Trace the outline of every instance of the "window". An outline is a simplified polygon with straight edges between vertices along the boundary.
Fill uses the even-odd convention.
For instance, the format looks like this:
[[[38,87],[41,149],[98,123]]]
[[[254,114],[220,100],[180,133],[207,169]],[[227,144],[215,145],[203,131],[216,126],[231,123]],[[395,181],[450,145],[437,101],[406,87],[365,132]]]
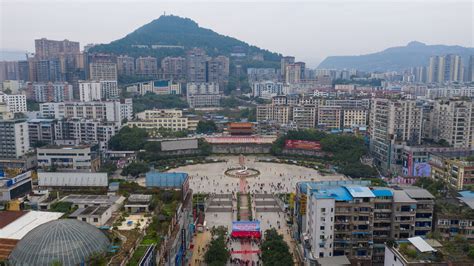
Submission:
[[[320,230],[325,230],[325,226],[320,226]]]
[[[322,213],[326,212],[326,208],[321,208],[321,212],[324,212]]]
[[[320,252],[319,255],[320,258],[324,257],[324,253],[322,252]]]
[[[86,218],[82,218],[82,221],[86,222]]]
[[[93,218],[94,223],[95,222],[98,222],[98,218]]]

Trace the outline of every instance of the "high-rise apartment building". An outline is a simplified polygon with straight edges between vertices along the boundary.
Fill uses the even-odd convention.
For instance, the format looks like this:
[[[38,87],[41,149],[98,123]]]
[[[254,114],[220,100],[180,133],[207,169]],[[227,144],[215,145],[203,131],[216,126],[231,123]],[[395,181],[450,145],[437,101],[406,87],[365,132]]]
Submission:
[[[462,58],[458,55],[449,54],[444,56],[434,56],[430,58],[428,70],[428,82],[433,83],[455,82],[464,81],[464,68],[462,62]]]
[[[290,64],[286,65],[285,76],[285,83],[290,84],[296,84],[301,82],[301,73],[302,69],[301,68],[301,64],[293,63],[295,64]]]
[[[471,55],[469,58],[468,70],[467,77],[467,81],[470,82],[474,82],[474,55]]]
[[[158,66],[157,59],[154,57],[147,56],[149,57],[138,57],[136,60],[136,72],[135,70],[136,75],[146,77],[155,77],[158,73]]]
[[[135,59],[132,57],[126,55],[122,55],[117,57],[117,71],[118,75],[131,76],[135,75]]]
[[[221,87],[225,85],[228,81],[229,76],[229,72],[230,62],[228,57],[224,56],[218,56],[214,58],[212,58],[207,62],[206,71],[207,73],[206,82],[211,82],[218,83]]]
[[[388,170],[394,161],[392,149],[394,149],[396,144],[404,143],[413,144],[420,144],[422,135],[422,107],[412,100],[396,100],[375,98],[372,102],[370,118],[371,131],[370,134],[370,150],[376,163],[384,169]]]
[[[301,105],[293,107],[293,114],[292,119],[298,129],[310,129],[315,127],[318,108],[314,105]]]
[[[101,82],[101,97],[104,99],[113,99],[119,97],[119,91],[117,81],[117,67],[115,63],[103,62],[98,62],[89,64],[90,70],[90,80],[99,81]]]
[[[56,119],[29,119],[28,122],[28,127],[30,146],[35,147],[39,144],[54,144],[56,139],[56,135],[55,128],[58,122]]]
[[[0,82],[7,80],[19,80],[19,65],[18,61],[0,61]]]
[[[67,40],[61,41],[49,40],[45,38],[35,40],[35,57],[40,60],[44,60],[53,58],[57,58],[61,55],[71,55],[80,53],[80,47],[79,42],[76,42]]]
[[[369,184],[359,181],[340,181],[336,182],[298,182],[295,200],[295,215],[297,234],[301,241],[306,259],[311,263],[320,258],[346,255],[354,265],[375,265],[383,264],[386,239],[403,240],[416,236],[424,236],[431,231],[433,217],[434,197],[424,189],[409,187],[405,189],[397,189],[377,187],[369,187]]]
[[[282,78],[282,80],[285,80],[286,78],[286,70],[288,65],[290,64],[294,64],[295,62],[295,57],[291,56],[286,56],[281,58],[281,66],[280,64],[281,69],[280,71]]]
[[[428,133],[428,137],[436,141],[444,140],[452,146],[458,148],[470,148],[474,147],[474,104],[472,101],[452,100],[439,100],[434,103],[433,107],[430,111],[429,120],[430,124],[426,125],[425,129]]]
[[[79,95],[80,101],[84,102],[88,102],[92,101],[101,100],[102,96],[102,86],[100,81],[80,81],[79,84]]]
[[[51,59],[39,60],[32,58],[28,60],[29,73],[28,75],[30,81],[37,82],[49,82],[64,81],[65,79],[64,75],[62,75],[61,71],[61,67],[59,59]]]
[[[26,96],[22,94],[11,94],[13,95],[2,93],[4,92],[0,92],[0,103],[5,103],[6,105],[6,110],[7,112],[16,113],[22,113],[27,112]]]
[[[26,120],[15,119],[10,120],[0,120],[0,158],[7,159],[16,159],[24,155],[30,148],[29,143],[28,126]]]
[[[186,59],[182,57],[165,57],[161,62],[161,68],[163,72],[163,78],[165,79],[180,80],[185,80],[186,76]]]
[[[28,84],[27,89],[28,98],[37,102],[58,102],[69,101],[73,100],[73,90],[72,86],[66,82],[51,82],[43,83],[39,82],[36,82]]]
[[[132,102],[125,99],[123,103],[118,101],[73,102],[51,103],[46,103],[40,104],[40,111],[41,117],[48,118],[62,119],[65,118],[83,118],[91,120],[98,120],[105,121],[120,122],[125,118],[129,120],[133,119],[132,106]]]
[[[207,65],[208,57],[203,49],[195,48],[187,52],[186,59],[186,78],[188,82],[207,82]]]
[[[117,67],[115,63],[103,62],[97,62],[95,63],[91,63],[89,64],[90,74],[90,80],[105,80],[112,81],[117,80]]]

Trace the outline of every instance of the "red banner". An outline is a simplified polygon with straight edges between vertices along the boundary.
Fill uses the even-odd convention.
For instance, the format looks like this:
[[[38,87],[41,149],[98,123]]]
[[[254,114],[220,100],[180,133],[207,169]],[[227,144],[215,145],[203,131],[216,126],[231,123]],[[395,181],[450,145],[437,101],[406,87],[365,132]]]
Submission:
[[[311,150],[321,150],[321,146],[319,141],[315,141],[295,140],[286,140],[285,143],[285,148],[292,149]]]
[[[259,253],[262,251],[258,250],[236,250],[238,251],[233,251],[230,253],[235,254],[252,254]]]

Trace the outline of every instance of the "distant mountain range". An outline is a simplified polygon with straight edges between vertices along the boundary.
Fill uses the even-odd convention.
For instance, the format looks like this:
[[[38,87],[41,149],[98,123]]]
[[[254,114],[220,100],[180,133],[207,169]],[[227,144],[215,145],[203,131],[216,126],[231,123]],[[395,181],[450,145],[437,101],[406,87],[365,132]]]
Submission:
[[[281,55],[257,47],[232,37],[221,35],[209,29],[203,28],[191,19],[169,15],[167,16],[162,16],[143,26],[122,38],[111,43],[94,46],[90,51],[97,52],[103,52],[117,54],[127,54],[134,57],[143,56],[154,56],[160,59],[166,56],[181,56],[185,55],[185,51],[191,48],[196,47],[204,49],[208,55],[214,56],[219,55],[230,55],[235,52],[245,53],[247,56],[242,60],[253,61],[252,56],[259,54],[263,55],[264,61],[273,63],[273,65],[280,62]],[[164,47],[166,46],[180,46],[178,47]],[[161,45],[161,47],[156,47],[156,45]],[[155,48],[151,47],[155,44]],[[253,62],[258,65],[258,62]]]
[[[413,41],[402,47],[392,47],[380,52],[370,54],[354,56],[330,56],[321,62],[318,68],[333,69],[356,69],[364,71],[400,71],[411,67],[422,66],[427,66],[429,62],[429,57],[437,55],[456,54],[461,56],[463,59],[464,65],[467,65],[469,55],[474,55],[474,48],[458,46],[436,45],[429,45],[419,42]]]

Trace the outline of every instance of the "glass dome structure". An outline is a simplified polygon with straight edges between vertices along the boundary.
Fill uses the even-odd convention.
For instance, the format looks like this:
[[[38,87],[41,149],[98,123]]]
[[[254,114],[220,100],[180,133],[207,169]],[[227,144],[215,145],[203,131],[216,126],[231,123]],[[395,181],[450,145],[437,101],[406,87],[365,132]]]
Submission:
[[[23,237],[18,243],[12,252],[9,257],[9,262],[13,265],[52,265],[56,263],[63,266],[85,263],[94,255],[104,253],[110,245],[108,238],[97,228],[85,222],[73,219],[59,219],[41,225],[32,230]]]

